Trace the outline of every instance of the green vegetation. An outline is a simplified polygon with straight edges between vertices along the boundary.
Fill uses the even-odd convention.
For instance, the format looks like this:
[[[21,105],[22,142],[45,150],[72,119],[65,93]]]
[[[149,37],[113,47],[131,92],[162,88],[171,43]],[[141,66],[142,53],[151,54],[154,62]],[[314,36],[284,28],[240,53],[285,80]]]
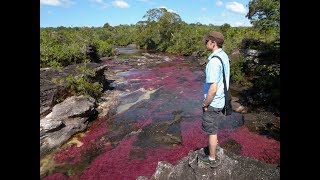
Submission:
[[[246,86],[250,85],[248,80],[245,77],[244,66],[245,68],[245,62],[244,57],[239,55],[238,58],[231,61],[230,66],[231,71],[230,72],[230,77],[232,81],[231,83],[236,83],[240,85]]]
[[[93,82],[91,78],[95,76],[95,72],[85,66],[78,66],[76,67],[80,72],[81,76],[76,76],[71,74],[64,78],[56,79],[58,78],[54,78],[53,77],[52,82],[61,84],[62,83],[67,82],[68,86],[61,95],[62,96],[58,98],[55,103],[59,103],[61,102],[66,98],[65,94],[69,95],[67,96],[74,95],[81,95],[90,96],[98,100],[100,100],[102,93],[103,86],[102,84],[97,82]]]
[[[110,26],[107,22],[101,27],[79,27],[69,28],[65,27],[49,28],[40,28],[40,63],[41,67],[51,67],[59,69],[68,65],[86,62],[93,62],[98,58],[112,56],[116,53],[114,46],[126,46],[130,44],[135,44],[138,48],[160,52],[177,53],[175,54],[190,55],[195,51],[206,52],[201,54],[206,57],[210,52],[206,51],[203,40],[204,35],[212,31],[220,31],[224,34],[225,38],[223,49],[230,55],[245,49],[254,49],[268,52],[268,56],[263,58],[263,62],[259,63],[257,67],[253,68],[250,64],[249,60],[239,54],[231,56],[231,77],[232,83],[238,84],[244,86],[250,85],[256,89],[266,91],[270,89],[279,95],[280,82],[279,78],[280,70],[279,66],[280,62],[280,5],[279,0],[251,0],[248,5],[250,10],[246,16],[254,26],[250,27],[232,27],[226,23],[220,26],[206,25],[199,23],[186,24],[177,13],[169,12],[164,8],[149,9],[139,22],[134,25],[126,25]],[[71,76],[66,79],[71,83],[71,89],[79,93],[89,94],[97,97],[97,93],[100,89],[100,85],[89,82],[89,80],[83,77],[73,77]],[[92,53],[88,53],[88,47],[91,47]]]
[[[206,51],[205,46],[203,44],[203,36],[211,31],[221,31],[225,37],[224,49],[228,54],[240,48],[242,40],[246,38],[253,39],[268,43],[280,42],[279,27],[271,26],[263,29],[252,27],[232,27],[226,23],[221,26],[208,25],[204,25],[200,23],[193,24],[188,24],[183,21],[178,14],[170,12],[163,8],[148,10],[144,16],[145,21],[140,21],[135,25],[121,25],[112,27],[107,22],[101,27],[92,28],[84,27],[80,27],[68,28],[64,27],[52,28],[40,28],[40,57],[41,67],[63,67],[72,64],[92,61],[85,51],[90,45],[96,48],[98,57],[112,56],[114,51],[113,46],[125,46],[130,44],[134,44],[141,49],[154,50],[161,52],[178,53],[176,54],[190,55],[194,52],[199,50]],[[251,10],[247,16],[253,19],[252,21],[258,21]],[[276,50],[280,50],[278,46]],[[53,63],[50,61],[56,61]]]
[[[254,26],[255,27],[259,27],[265,29],[267,29],[273,27],[280,27],[280,0],[251,0],[249,3],[249,11],[247,15],[246,16],[251,22]]]
[[[87,52],[90,45],[91,46],[96,47],[99,54],[105,56],[110,56],[112,51],[111,45],[106,42],[99,41],[98,36],[94,29],[90,28],[71,28],[60,27],[56,28],[40,28],[40,63],[41,67],[64,67],[68,65],[92,61],[89,53]]]

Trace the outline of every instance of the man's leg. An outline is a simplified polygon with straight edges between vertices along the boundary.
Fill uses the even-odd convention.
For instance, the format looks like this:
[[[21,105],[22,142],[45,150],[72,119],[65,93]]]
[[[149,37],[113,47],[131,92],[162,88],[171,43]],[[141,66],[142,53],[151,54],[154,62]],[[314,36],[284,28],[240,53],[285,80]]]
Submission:
[[[209,155],[212,160],[214,160],[216,155],[217,139],[217,134],[213,135],[209,135],[209,149],[210,153]]]

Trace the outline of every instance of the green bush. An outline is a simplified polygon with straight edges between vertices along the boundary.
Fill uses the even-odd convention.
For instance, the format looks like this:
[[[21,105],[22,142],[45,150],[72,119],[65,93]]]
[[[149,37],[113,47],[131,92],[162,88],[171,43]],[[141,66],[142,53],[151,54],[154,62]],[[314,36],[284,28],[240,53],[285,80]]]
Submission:
[[[113,50],[111,45],[105,41],[100,40],[96,39],[97,40],[94,40],[93,44],[97,47],[98,55],[101,57],[108,57],[112,55],[113,55]]]
[[[80,63],[89,61],[88,57],[86,53],[87,44],[88,40],[83,39],[76,31],[67,29],[58,29],[54,30],[44,29],[40,29],[40,62],[41,67],[46,67],[54,65],[58,65],[59,62],[59,66],[66,66],[72,64]],[[52,63],[51,61],[56,61]]]
[[[230,64],[230,76],[232,83],[234,83],[240,85],[249,85],[249,83],[246,78],[245,73],[243,71],[244,66],[245,62],[243,56],[239,56],[238,59],[232,60]]]
[[[81,72],[81,76],[76,76],[71,74],[64,78],[54,78],[53,77],[52,82],[59,84],[66,82],[68,83],[68,87],[65,93],[66,94],[68,94],[68,96],[73,95],[81,95],[90,96],[98,100],[100,99],[102,95],[103,85],[97,82],[93,82],[90,77],[94,77],[95,75],[95,71],[90,69],[85,66],[77,66],[77,69]],[[63,98],[58,100],[61,102],[67,97],[63,96]]]
[[[70,90],[76,94],[79,95],[83,95],[90,96],[96,99],[99,99],[102,95],[102,86],[100,83],[96,82],[93,83],[87,76],[77,77],[72,75],[68,75],[66,78],[66,80],[70,85]]]
[[[63,68],[63,67],[60,62],[58,62],[54,60],[55,61],[49,61],[47,64],[51,67],[55,69],[58,69],[59,70]]]
[[[274,65],[262,65],[258,67],[257,68],[255,71],[256,76],[253,82],[255,88],[260,89],[270,89],[279,88],[280,84],[280,68]]]
[[[100,29],[88,28],[60,28],[40,28],[40,63],[41,67],[45,67],[59,65],[63,67],[73,64],[88,62],[92,60],[92,56],[88,54],[87,50],[89,46],[93,44],[97,46],[98,55],[101,57],[104,56],[108,56],[112,55],[112,46],[108,43],[109,39],[107,40],[103,40],[99,39],[109,37],[110,33],[104,37],[103,34],[105,32]],[[56,61],[52,63],[51,61]]]

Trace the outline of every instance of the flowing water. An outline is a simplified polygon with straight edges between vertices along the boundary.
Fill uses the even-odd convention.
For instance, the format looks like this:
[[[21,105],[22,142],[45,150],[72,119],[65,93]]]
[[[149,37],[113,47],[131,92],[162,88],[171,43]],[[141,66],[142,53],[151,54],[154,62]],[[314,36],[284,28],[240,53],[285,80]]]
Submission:
[[[202,90],[204,75],[201,70],[193,66],[182,57],[172,57],[173,62],[166,62],[159,64],[156,68],[137,69],[127,66],[117,66],[113,65],[114,60],[106,62],[113,68],[119,68],[118,76],[125,79],[125,83],[116,85],[114,89],[121,88],[124,92],[119,98],[121,102],[111,115],[95,120],[87,132],[81,134],[65,145],[57,152],[49,156],[41,163],[48,166],[42,175],[42,179],[128,179],[135,179],[139,176],[151,177],[155,170],[159,161],[166,161],[174,165],[190,151],[207,146],[207,136],[201,129],[201,105],[203,98]],[[231,142],[239,144],[238,154],[254,158],[268,163],[275,164],[279,163],[280,157],[280,142],[249,131],[245,125],[238,128],[222,130],[218,133],[219,144]]]

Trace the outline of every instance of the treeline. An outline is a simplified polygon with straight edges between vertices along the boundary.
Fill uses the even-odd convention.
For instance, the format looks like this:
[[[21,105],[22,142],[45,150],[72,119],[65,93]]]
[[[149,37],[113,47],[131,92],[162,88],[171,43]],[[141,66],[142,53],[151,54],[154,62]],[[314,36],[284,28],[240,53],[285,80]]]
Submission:
[[[40,28],[40,59],[41,67],[63,67],[71,64],[90,61],[93,61],[88,54],[88,47],[94,47],[99,57],[112,56],[114,52],[112,46],[125,46],[129,44],[135,44],[142,49],[155,50],[159,52],[178,53],[176,54],[190,55],[196,51],[206,51],[202,39],[204,35],[211,31],[220,31],[224,34],[225,38],[224,50],[229,53],[241,46],[241,41],[245,38],[255,39],[267,43],[271,43],[280,40],[279,35],[279,28],[271,28],[262,31],[260,28],[246,27],[231,27],[228,23],[221,26],[205,25],[199,23],[193,24],[188,24],[181,20],[178,14],[169,12],[163,8],[149,10],[144,17],[145,21],[140,21],[134,25],[121,25],[112,27],[107,23],[102,27],[74,27]]]

